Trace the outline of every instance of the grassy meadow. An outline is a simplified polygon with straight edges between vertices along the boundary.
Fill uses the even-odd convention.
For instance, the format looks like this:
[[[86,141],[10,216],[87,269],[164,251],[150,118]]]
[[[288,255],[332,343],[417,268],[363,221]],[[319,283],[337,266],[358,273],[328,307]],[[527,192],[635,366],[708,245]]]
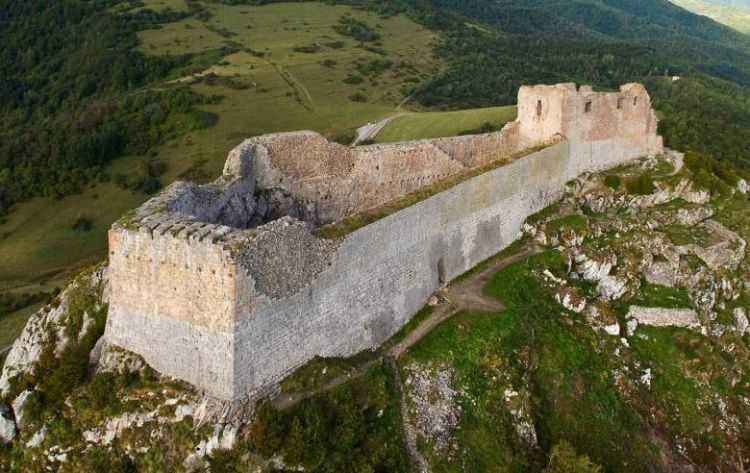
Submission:
[[[403,16],[385,18],[349,7],[309,3],[285,3],[258,7],[206,4],[210,17],[205,22],[192,17],[139,32],[140,47],[146,55],[195,54],[192,65],[157,87],[168,87],[175,81],[189,84],[197,93],[222,96],[220,103],[202,108],[219,116],[215,126],[176,137],[158,148],[158,157],[169,165],[167,172],[161,179],[163,186],[178,178],[209,180],[219,175],[228,152],[247,137],[270,132],[311,129],[333,138],[364,123],[394,114],[408,87],[426,79],[442,65],[428,53],[437,36]],[[60,200],[36,199],[20,204],[0,226],[0,289],[55,279],[82,266],[102,259],[105,254],[107,229],[121,214],[147,200],[147,195],[123,189],[112,183],[95,184],[81,194]],[[363,23],[380,37],[377,41],[363,42],[335,31],[344,18]],[[145,156],[128,156],[115,161],[106,171],[111,175],[134,173]],[[183,10],[184,0],[147,0],[142,8]],[[82,215],[93,222],[90,231],[73,230],[73,224]]]
[[[498,127],[515,119],[517,115],[517,108],[513,106],[503,106],[445,112],[432,112],[410,113],[399,116],[388,123],[376,137],[376,141],[382,143],[404,141],[427,138],[435,138],[452,136],[471,131],[478,131],[484,124],[490,124],[494,127]]]

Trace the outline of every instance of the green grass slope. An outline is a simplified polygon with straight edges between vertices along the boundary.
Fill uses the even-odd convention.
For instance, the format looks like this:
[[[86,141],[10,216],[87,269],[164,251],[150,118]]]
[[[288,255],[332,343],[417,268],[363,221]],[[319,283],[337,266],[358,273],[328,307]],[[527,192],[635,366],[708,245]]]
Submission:
[[[717,2],[713,2],[706,0],[671,0],[677,5],[698,14],[709,17],[718,22],[724,24],[737,30],[746,33],[750,32],[750,4],[736,4]]]
[[[365,122],[393,114],[404,97],[403,89],[422,81],[441,64],[429,52],[436,35],[402,15],[386,18],[347,6],[335,6],[316,3],[281,3],[264,6],[236,6],[209,3],[210,18],[204,22],[190,17],[139,32],[140,47],[146,55],[155,56],[196,53],[193,64],[167,81],[189,82],[194,90],[207,96],[219,95],[224,98],[217,104],[199,107],[218,115],[218,123],[213,127],[190,132],[169,141],[158,149],[157,157],[167,164],[167,172],[161,179],[163,185],[179,177],[206,179],[218,176],[228,152],[245,138],[264,133],[312,128],[332,138]],[[0,223],[0,280],[6,287],[39,280],[104,257],[106,248],[106,233],[112,222],[125,212],[143,202],[149,196],[122,189],[111,183],[93,185],[81,194],[61,199],[35,199],[21,204]],[[375,41],[363,42],[335,31],[344,17],[364,23],[381,37]],[[131,156],[119,159],[105,169],[109,175],[133,175],[144,157]],[[138,8],[180,9],[180,2],[153,0]],[[93,221],[90,231],[76,231],[71,227],[80,216]]]
[[[506,123],[515,119],[517,115],[516,106],[504,106],[444,112],[434,112],[412,113],[399,116],[388,123],[376,137],[376,141],[381,143],[453,136],[463,133],[475,132],[475,133],[499,129]]]

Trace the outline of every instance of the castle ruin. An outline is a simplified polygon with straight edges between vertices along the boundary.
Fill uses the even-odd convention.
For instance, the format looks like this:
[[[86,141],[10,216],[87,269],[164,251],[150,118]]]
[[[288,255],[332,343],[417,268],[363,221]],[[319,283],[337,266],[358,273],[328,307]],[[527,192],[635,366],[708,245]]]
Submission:
[[[524,220],[559,198],[566,182],[585,172],[600,170],[664,151],[649,97],[643,85],[629,83],[616,92],[601,93],[571,84],[520,88],[517,119],[496,133],[352,148],[332,143],[312,132],[274,134],[248,139],[230,153],[222,177],[208,185],[177,182],[115,225],[109,234],[111,296],[106,341],[139,354],[157,371],[188,382],[220,399],[235,400],[258,395],[313,357],[345,357],[379,345],[403,327],[437,289],[517,240]],[[337,239],[317,236],[316,229],[483,166],[488,170]]]

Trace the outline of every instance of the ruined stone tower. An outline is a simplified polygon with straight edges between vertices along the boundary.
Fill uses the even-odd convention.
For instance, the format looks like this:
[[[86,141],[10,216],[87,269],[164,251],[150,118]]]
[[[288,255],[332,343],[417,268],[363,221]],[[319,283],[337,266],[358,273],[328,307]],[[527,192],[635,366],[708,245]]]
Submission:
[[[518,119],[498,133],[353,148],[337,145],[312,132],[277,134],[248,139],[229,154],[223,176],[209,186],[177,182],[109,230],[111,296],[106,341],[137,353],[159,372],[185,380],[217,397],[232,400],[257,395],[315,356],[349,356],[382,343],[408,322],[437,288],[514,242],[526,217],[544,208],[559,196],[566,182],[581,173],[611,167],[639,157],[663,152],[656,119],[645,89],[636,83],[623,86],[619,92],[597,93],[586,87],[565,84],[521,88]],[[316,236],[315,228],[387,203],[432,184],[480,168],[487,171],[335,240]]]

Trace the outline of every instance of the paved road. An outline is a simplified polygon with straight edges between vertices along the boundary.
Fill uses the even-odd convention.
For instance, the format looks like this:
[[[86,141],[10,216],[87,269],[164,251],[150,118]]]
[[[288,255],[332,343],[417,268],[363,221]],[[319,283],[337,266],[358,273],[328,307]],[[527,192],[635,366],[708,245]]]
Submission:
[[[404,115],[403,113],[399,113],[376,122],[369,123],[361,127],[356,130],[357,136],[352,145],[355,146],[360,143],[367,140],[374,140],[375,138],[389,122],[398,117]]]

